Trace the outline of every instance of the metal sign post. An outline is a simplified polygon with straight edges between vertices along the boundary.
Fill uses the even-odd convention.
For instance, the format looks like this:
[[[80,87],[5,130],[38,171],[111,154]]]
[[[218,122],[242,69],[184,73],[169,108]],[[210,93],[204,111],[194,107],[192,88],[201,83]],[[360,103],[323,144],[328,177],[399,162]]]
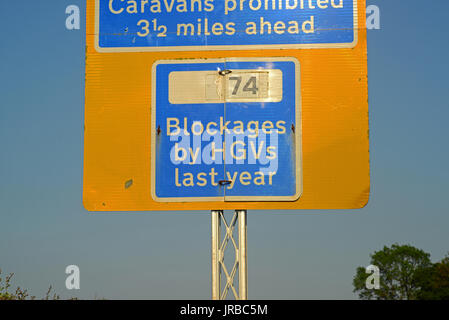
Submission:
[[[229,225],[222,210],[215,210],[211,212],[212,240],[212,300],[225,300],[231,290],[236,300],[248,300],[247,240],[247,210],[236,210]],[[224,263],[225,257],[225,251],[229,243],[233,245],[235,252],[235,258],[232,269],[229,271]],[[238,221],[238,245],[234,238],[234,228]],[[225,235],[223,241],[221,241],[221,226],[223,222]],[[222,273],[225,277],[226,282],[222,290],[221,279]],[[238,271],[238,287],[236,288],[234,281]]]

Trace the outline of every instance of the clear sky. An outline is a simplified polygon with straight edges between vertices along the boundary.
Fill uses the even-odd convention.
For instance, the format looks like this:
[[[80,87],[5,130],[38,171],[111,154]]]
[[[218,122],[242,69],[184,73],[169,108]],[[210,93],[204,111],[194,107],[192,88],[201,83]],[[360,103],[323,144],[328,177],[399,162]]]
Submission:
[[[81,9],[84,22],[85,0],[25,0],[20,1],[0,1],[0,203],[0,267],[5,272],[16,272],[16,285],[30,289],[33,295],[43,296],[50,283],[61,296],[155,299],[210,299],[210,217],[209,212],[89,214],[82,207],[85,30],[69,31],[65,28],[65,7],[76,3]],[[447,22],[449,7],[448,0],[380,0],[367,2],[381,8],[381,29],[368,31],[369,100],[370,113],[371,197],[366,209],[353,211],[250,211],[248,216],[249,294],[250,299],[353,299],[352,280],[357,266],[369,264],[369,254],[391,243],[410,244],[430,252],[434,261],[441,259],[449,250],[448,170],[449,104],[448,60],[449,42]],[[81,290],[76,292],[65,289],[65,266],[76,264],[81,268]]]

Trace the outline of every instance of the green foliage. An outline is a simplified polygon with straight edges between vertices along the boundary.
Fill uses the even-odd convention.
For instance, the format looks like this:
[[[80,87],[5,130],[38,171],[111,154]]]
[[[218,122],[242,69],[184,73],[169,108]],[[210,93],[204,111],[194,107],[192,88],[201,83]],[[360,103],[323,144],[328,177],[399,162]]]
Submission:
[[[417,298],[421,300],[449,300],[449,253],[442,261],[438,262],[427,268],[418,271],[416,276],[416,280],[421,289],[418,294]]]
[[[9,291],[11,287],[11,281],[15,273],[11,273],[2,278],[2,271],[0,268],[0,300],[34,300],[37,298],[34,296],[30,296],[27,290],[22,289],[18,287],[12,292]],[[52,287],[50,286],[43,300],[59,300],[59,296],[54,293],[52,295]]]
[[[354,291],[358,294],[361,299],[400,300],[414,300],[419,298],[420,284],[417,278],[418,271],[431,267],[430,254],[409,245],[402,245],[394,244],[390,247],[385,246],[382,250],[374,252],[371,256],[371,264],[377,266],[380,270],[380,288],[375,290],[366,288],[366,280],[369,276],[363,267],[358,267],[353,281]]]

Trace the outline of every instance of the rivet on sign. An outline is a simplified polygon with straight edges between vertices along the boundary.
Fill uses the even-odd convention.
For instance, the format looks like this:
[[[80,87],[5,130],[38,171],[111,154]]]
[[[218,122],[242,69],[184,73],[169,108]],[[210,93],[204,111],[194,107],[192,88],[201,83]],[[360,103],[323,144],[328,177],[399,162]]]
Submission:
[[[228,74],[232,73],[232,70],[221,70],[217,73],[219,73],[219,75],[224,76]]]
[[[157,135],[160,135],[161,131],[160,126],[158,126],[157,131]]]
[[[296,125],[292,124],[291,129],[293,132],[294,134],[295,132],[295,126]]]
[[[230,185],[232,182],[233,181],[225,180],[221,180],[218,182],[220,186]]]

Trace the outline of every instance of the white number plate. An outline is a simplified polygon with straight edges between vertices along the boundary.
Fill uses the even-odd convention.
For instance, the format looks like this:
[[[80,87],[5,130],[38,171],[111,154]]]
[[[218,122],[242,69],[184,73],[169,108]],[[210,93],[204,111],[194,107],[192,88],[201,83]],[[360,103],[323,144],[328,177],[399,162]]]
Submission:
[[[239,70],[227,74],[223,76],[216,71],[194,71],[172,72],[169,77],[169,101],[173,104],[191,104],[235,102],[278,102],[282,100],[283,89],[282,88],[282,74],[281,70]]]

